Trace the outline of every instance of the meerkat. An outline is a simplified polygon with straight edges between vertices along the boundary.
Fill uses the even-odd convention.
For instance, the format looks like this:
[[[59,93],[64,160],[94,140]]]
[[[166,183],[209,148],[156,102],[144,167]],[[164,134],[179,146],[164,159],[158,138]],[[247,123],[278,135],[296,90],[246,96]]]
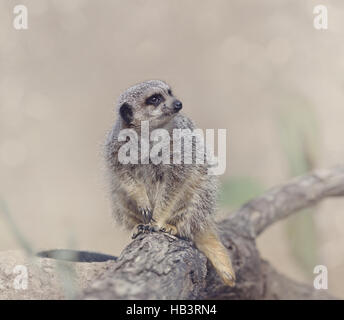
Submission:
[[[216,205],[217,177],[207,174],[208,163],[200,164],[174,164],[154,163],[123,164],[119,161],[118,152],[126,141],[119,141],[118,137],[121,129],[134,129],[140,137],[141,121],[149,121],[149,130],[165,128],[169,133],[172,141],[173,129],[196,129],[193,121],[181,113],[182,102],[175,97],[169,85],[159,80],[151,80],[134,85],[120,95],[117,106],[117,120],[108,135],[105,144],[105,157],[110,189],[110,198],[112,206],[112,214],[117,221],[128,229],[134,231],[133,239],[141,232],[154,231],[160,231],[191,240],[196,246],[210,261],[225,284],[234,286],[235,276],[227,250],[219,239],[213,217]]]

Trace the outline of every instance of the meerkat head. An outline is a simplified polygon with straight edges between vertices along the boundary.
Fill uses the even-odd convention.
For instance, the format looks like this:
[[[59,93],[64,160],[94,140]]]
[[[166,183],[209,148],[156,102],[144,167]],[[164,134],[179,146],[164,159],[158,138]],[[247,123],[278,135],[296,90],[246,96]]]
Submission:
[[[170,87],[165,82],[158,80],[149,80],[151,81],[146,81],[133,86],[126,90],[120,97],[118,103],[118,113],[125,127],[140,127],[140,122],[149,120],[149,124],[151,128],[158,128],[163,126],[173,118],[182,108],[182,104],[179,100],[175,98]]]

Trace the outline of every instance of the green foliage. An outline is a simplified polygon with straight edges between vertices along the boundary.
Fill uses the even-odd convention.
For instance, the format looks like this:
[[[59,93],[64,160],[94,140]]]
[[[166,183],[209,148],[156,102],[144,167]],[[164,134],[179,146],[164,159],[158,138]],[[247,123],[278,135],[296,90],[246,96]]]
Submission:
[[[318,136],[317,124],[313,110],[309,104],[301,98],[294,101],[289,101],[289,105],[286,104],[279,114],[278,122],[279,126],[279,134],[288,165],[289,173],[291,177],[297,176],[314,169],[315,164]],[[314,219],[314,209],[308,209],[302,211],[288,219],[286,230],[288,237],[291,252],[297,263],[301,268],[306,276],[310,277],[314,267],[318,262],[317,239],[317,234]]]
[[[72,265],[63,261],[58,260],[57,256],[56,265],[56,270],[61,280],[62,285],[65,295],[66,299],[75,299],[79,288],[78,287],[76,281],[76,273]],[[10,230],[19,244],[26,253],[33,263],[38,262],[34,259],[35,257],[35,251],[30,243],[24,236],[20,231],[17,225],[13,219],[9,209],[5,201],[0,198],[0,217],[3,216]]]
[[[255,179],[249,177],[243,176],[238,176],[236,177],[231,177],[223,182],[219,194],[219,202],[220,206],[235,209],[239,207],[247,201],[261,194],[264,190],[263,186]]]
[[[34,255],[34,251],[30,243],[29,242],[20,231],[18,227],[14,221],[12,217],[5,201],[0,198],[0,215],[2,215],[7,223],[10,229],[16,240],[24,250],[29,256],[33,256]]]

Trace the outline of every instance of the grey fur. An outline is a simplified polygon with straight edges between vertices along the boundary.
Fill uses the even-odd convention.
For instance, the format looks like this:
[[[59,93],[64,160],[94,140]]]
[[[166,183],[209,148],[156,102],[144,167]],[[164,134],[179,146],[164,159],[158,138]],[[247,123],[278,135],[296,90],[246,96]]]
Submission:
[[[207,164],[157,164],[121,164],[118,160],[118,150],[125,142],[118,142],[119,130],[127,127],[118,113],[117,119],[112,129],[108,134],[105,145],[105,156],[110,187],[110,195],[113,215],[115,219],[129,229],[133,229],[138,224],[143,223],[142,206],[149,206],[155,220],[156,207],[168,207],[170,201],[178,199],[170,212],[166,222],[177,227],[178,235],[192,240],[197,232],[202,231],[214,226],[213,218],[216,202],[217,178],[207,174]],[[130,126],[140,134],[140,120],[150,120],[150,129],[163,128],[168,129],[172,138],[172,130],[176,128],[193,130],[195,127],[193,122],[187,117],[180,113],[172,113],[172,103],[176,98],[168,94],[170,87],[165,82],[158,80],[151,80],[136,85],[128,89],[118,98],[117,112],[123,103],[128,103],[133,109],[134,120]],[[144,187],[150,203],[141,204],[142,200],[135,199],[135,191],[131,195],[126,189],[127,180],[131,185],[129,191],[133,185]],[[166,100],[158,108],[145,105],[145,99],[154,93],[161,93]]]

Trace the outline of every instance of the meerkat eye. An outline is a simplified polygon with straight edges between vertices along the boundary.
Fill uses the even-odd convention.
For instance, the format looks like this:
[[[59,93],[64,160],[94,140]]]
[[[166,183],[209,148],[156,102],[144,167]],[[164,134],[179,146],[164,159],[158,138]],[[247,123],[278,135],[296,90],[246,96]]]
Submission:
[[[155,94],[151,96],[146,99],[145,103],[148,105],[153,105],[157,107],[159,104],[165,101],[164,97],[160,94]]]
[[[172,90],[170,89],[168,89],[168,93],[171,97],[173,95],[172,92]]]

